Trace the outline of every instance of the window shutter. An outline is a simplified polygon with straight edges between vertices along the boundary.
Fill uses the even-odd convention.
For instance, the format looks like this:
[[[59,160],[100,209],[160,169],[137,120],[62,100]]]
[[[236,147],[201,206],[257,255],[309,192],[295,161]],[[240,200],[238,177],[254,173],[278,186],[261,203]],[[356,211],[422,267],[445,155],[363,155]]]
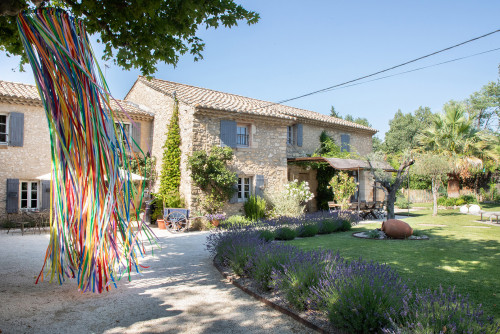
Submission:
[[[23,146],[24,130],[24,113],[13,112],[9,114],[9,146],[21,147]]]
[[[263,197],[264,189],[263,189],[265,184],[264,177],[263,175],[256,175],[255,188],[255,195],[262,197]]]
[[[301,124],[296,124],[296,136],[297,136],[296,140],[297,146],[302,147],[303,143],[303,125]]]
[[[221,144],[229,147],[234,148],[236,147],[237,139],[237,125],[235,121],[231,120],[221,120],[220,123],[220,134]]]
[[[50,203],[50,185],[51,181],[47,180],[42,180],[41,183],[41,209],[44,210],[49,209]]]
[[[132,138],[133,140],[130,144],[134,152],[140,152],[141,134],[141,123],[138,121],[132,123]],[[133,142],[134,140],[136,143],[136,144]]]
[[[6,209],[7,213],[17,213],[19,204],[18,205],[19,187],[19,179],[7,179],[7,194]]]
[[[237,183],[233,186],[235,187],[235,191],[229,202],[232,204],[237,203],[238,201],[238,183]],[[238,176],[236,173],[236,177],[238,180]]]
[[[341,137],[341,152],[350,152],[350,135],[348,134],[342,134]]]

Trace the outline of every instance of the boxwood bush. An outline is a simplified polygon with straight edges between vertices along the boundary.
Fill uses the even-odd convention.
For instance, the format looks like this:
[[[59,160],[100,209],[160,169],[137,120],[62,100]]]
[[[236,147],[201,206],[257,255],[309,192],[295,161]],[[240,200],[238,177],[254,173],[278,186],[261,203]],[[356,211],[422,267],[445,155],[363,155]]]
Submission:
[[[279,227],[275,232],[275,239],[278,240],[292,240],[297,236],[297,232],[294,230],[288,227]]]

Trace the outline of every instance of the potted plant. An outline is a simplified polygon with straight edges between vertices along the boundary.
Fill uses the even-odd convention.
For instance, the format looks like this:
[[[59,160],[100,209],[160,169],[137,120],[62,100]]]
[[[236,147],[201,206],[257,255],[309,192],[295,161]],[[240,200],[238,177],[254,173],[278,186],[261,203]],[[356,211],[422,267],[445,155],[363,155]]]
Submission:
[[[218,227],[221,221],[225,220],[225,218],[226,218],[224,214],[208,214],[205,216],[207,220],[209,220],[214,227]]]
[[[157,223],[159,229],[164,229],[162,230],[166,229],[165,221],[164,221],[163,217],[158,216],[157,221],[156,219]]]

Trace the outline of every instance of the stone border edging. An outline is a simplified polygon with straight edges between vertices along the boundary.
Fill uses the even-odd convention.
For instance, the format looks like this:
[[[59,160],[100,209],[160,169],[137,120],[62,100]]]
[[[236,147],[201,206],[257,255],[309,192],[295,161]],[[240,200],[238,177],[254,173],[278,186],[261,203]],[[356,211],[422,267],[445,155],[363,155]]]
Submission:
[[[213,265],[227,281],[235,286],[247,294],[251,296],[257,300],[286,315],[291,317],[295,320],[299,322],[307,327],[312,329],[320,333],[325,334],[329,332],[316,325],[301,317],[297,314],[278,305],[268,300],[251,290],[243,286],[234,279],[233,276],[223,271],[223,269],[218,265],[214,258]]]

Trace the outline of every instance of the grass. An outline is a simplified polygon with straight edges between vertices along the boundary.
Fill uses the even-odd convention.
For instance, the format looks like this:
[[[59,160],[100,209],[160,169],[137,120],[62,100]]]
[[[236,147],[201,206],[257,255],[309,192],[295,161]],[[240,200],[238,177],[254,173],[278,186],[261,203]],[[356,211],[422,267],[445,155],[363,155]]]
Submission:
[[[413,240],[393,240],[385,241],[356,238],[352,237],[352,232],[369,231],[380,227],[380,223],[358,225],[348,232],[325,235],[320,235],[316,237],[290,241],[288,243],[306,249],[316,249],[320,248],[338,250],[342,256],[349,260],[361,258],[389,264],[405,278],[415,283],[418,288],[433,288],[455,286],[459,293],[470,296],[472,302],[483,305],[485,313],[500,321],[500,226],[493,226],[474,222],[478,216],[460,214],[458,210],[440,210],[438,217],[432,217],[431,210],[422,210],[405,219],[412,227],[429,236],[430,240],[417,241]],[[486,211],[500,211],[500,205],[481,205]],[[440,226],[419,225],[421,224],[444,225]]]

